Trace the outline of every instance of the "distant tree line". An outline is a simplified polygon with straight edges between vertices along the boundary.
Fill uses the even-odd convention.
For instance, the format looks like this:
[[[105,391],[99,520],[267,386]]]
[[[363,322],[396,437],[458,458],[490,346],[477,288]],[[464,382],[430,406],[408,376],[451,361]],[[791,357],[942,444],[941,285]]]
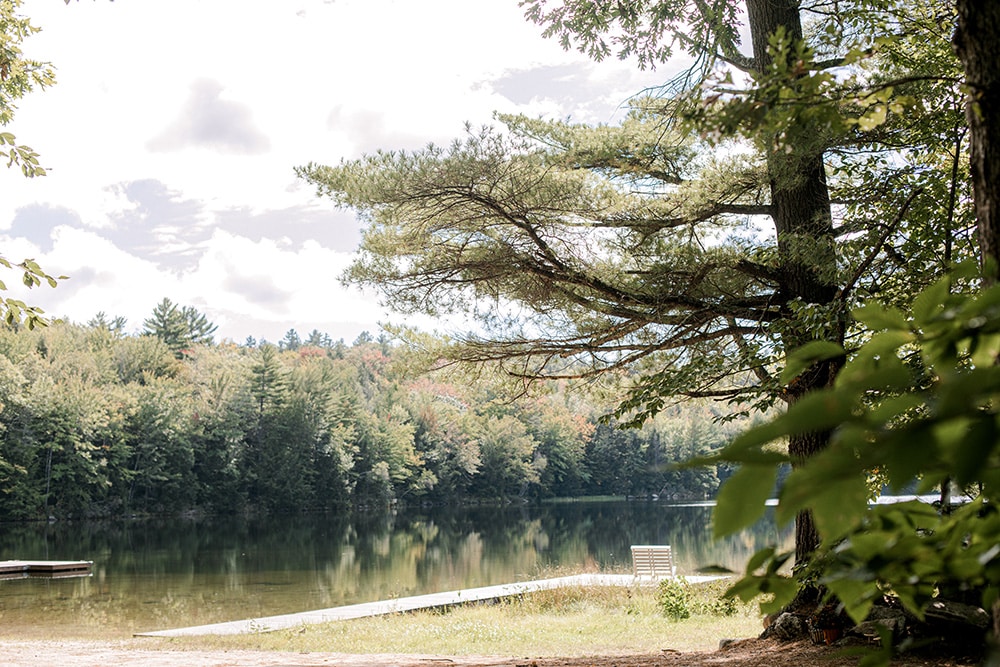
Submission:
[[[86,325],[61,323],[35,330],[0,328],[0,520],[158,513],[323,510],[355,505],[488,502],[584,495],[657,495],[670,498],[704,498],[714,495],[721,479],[718,468],[675,470],[669,464],[722,447],[738,426],[718,422],[711,403],[666,411],[641,430],[620,430],[599,420],[608,407],[554,384],[541,395],[514,401],[503,399],[487,381],[450,383],[411,373],[388,339],[362,335],[351,346],[315,332],[303,340],[292,330],[280,344],[215,344],[210,337],[214,327],[199,312],[163,300],[138,335],[125,334],[124,320],[99,315]]]

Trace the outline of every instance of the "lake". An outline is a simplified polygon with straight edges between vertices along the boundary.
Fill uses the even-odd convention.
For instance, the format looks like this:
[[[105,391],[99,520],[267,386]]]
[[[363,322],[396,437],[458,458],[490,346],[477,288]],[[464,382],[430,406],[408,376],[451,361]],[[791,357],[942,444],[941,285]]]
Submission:
[[[0,560],[93,560],[92,576],[57,579],[34,578],[0,581],[0,633],[17,637],[82,635],[90,629],[114,627],[121,634],[267,616],[420,594],[505,583],[585,571],[629,572],[631,544],[671,544],[681,575],[711,564],[739,570],[754,551],[774,542],[791,548],[791,528],[780,530],[767,518],[749,530],[719,542],[711,540],[711,506],[621,501],[552,503],[538,506],[403,508],[387,512],[156,520],[0,524]]]

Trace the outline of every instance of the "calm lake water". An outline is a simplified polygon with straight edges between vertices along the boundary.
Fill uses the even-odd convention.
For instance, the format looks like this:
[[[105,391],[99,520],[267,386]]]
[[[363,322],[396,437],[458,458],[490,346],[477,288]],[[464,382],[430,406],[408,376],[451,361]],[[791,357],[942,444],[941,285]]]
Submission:
[[[0,581],[0,634],[10,637],[80,635],[91,629],[112,627],[126,635],[134,632],[267,616],[404,596],[505,583],[583,571],[631,571],[630,544],[671,544],[680,573],[692,574],[699,567],[716,564],[739,570],[754,551],[770,543],[791,544],[790,528],[779,531],[771,520],[763,520],[751,530],[717,543],[711,539],[711,507],[625,501],[564,503],[522,507],[410,508],[387,512],[287,516],[21,524],[0,524],[0,560],[93,560],[92,576],[60,579],[23,579]]]

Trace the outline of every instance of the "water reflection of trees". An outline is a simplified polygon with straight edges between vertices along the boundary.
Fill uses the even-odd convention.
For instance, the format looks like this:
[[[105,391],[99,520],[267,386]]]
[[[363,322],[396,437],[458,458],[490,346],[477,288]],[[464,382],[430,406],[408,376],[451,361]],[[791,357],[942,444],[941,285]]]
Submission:
[[[47,626],[61,623],[103,625],[113,622],[126,631],[256,617],[422,593],[517,581],[569,570],[627,571],[630,567],[629,545],[640,543],[672,544],[681,572],[692,573],[699,565],[720,564],[739,570],[750,554],[765,544],[791,539],[768,519],[748,531],[719,543],[712,540],[709,507],[673,507],[653,502],[631,503],[618,502],[494,507],[407,509],[389,512],[256,517],[218,517],[210,519],[4,525],[0,533],[0,559],[87,559],[96,562],[92,578],[0,582],[0,615]]]

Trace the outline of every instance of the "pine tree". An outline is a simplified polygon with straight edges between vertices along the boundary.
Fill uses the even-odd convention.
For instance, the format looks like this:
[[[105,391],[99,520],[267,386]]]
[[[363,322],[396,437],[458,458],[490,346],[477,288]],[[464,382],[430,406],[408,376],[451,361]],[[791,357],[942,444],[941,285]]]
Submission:
[[[504,127],[469,131],[464,140],[411,153],[383,152],[334,167],[308,165],[297,172],[340,205],[358,210],[367,222],[360,257],[348,271],[347,279],[379,289],[387,305],[403,313],[423,312],[434,316],[461,310],[479,325],[443,352],[460,361],[496,365],[516,378],[582,378],[612,371],[636,379],[617,413],[638,425],[678,396],[732,398],[766,408],[780,402],[792,406],[834,383],[844,356],[819,356],[787,382],[780,378],[785,352],[813,342],[840,350],[859,283],[878,290],[877,259],[890,251],[919,188],[912,190],[888,223],[863,215],[835,227],[829,171],[846,175],[837,184],[848,203],[855,200],[845,186],[875,180],[861,175],[875,153],[899,151],[906,102],[898,91],[933,76],[919,72],[893,79],[881,76],[875,58],[883,42],[904,39],[893,31],[923,30],[932,23],[910,22],[906,3],[843,2],[829,12],[809,13],[815,24],[807,36],[802,21],[809,8],[796,0],[719,1],[643,0],[626,3],[526,0],[527,14],[553,36],[598,58],[615,54],[654,67],[684,49],[696,64],[660,97],[636,98],[631,114],[618,126],[593,126],[500,115]],[[792,433],[787,450],[796,466],[828,447],[828,430]],[[821,540],[809,513],[796,517],[796,559],[803,564]],[[749,30],[749,52],[740,51],[741,28]]]
[[[208,321],[207,317],[192,307],[186,306],[181,308],[166,297],[154,308],[152,316],[144,321],[144,333],[158,338],[166,344],[178,359],[182,358],[187,350],[196,345],[210,344],[217,326]]]

